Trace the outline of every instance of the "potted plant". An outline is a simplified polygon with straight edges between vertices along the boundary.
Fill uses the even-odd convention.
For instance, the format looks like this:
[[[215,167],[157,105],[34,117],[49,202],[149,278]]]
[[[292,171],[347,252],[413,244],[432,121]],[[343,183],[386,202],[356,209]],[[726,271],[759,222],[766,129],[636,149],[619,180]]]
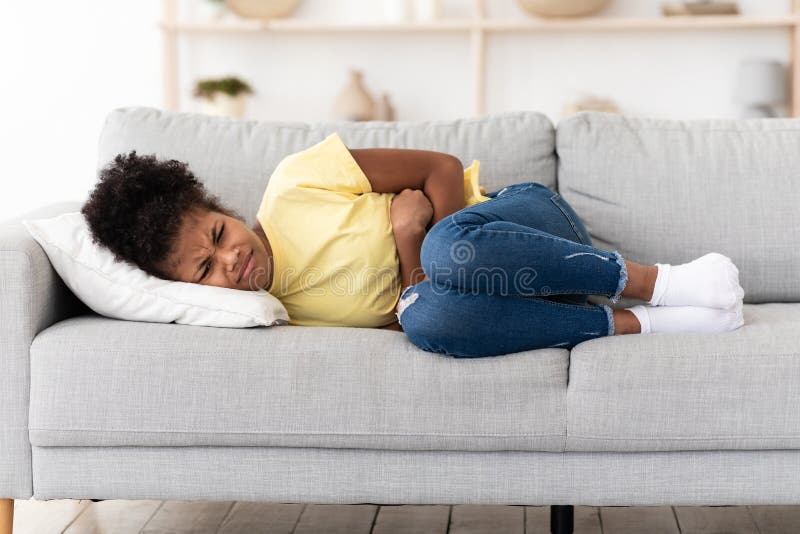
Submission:
[[[245,101],[247,95],[254,93],[253,89],[244,81],[234,76],[222,77],[224,78],[198,80],[195,85],[193,96],[201,99],[201,109],[203,113],[240,118],[244,115]]]

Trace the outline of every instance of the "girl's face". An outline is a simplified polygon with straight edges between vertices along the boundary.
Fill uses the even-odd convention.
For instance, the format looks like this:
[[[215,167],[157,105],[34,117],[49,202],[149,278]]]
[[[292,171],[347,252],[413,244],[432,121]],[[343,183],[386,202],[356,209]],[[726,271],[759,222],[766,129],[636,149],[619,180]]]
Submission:
[[[258,233],[248,227],[240,220],[222,213],[205,210],[193,210],[184,217],[179,234],[178,243],[169,260],[167,271],[174,280],[243,290],[266,290],[272,278],[271,250],[267,239],[263,232]]]

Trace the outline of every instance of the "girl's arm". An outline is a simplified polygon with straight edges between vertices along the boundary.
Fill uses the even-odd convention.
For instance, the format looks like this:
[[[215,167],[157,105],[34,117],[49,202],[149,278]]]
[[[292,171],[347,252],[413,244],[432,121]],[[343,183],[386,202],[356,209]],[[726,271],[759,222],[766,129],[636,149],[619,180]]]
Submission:
[[[433,213],[433,205],[420,190],[405,189],[393,197],[390,210],[392,226],[400,267],[401,289],[428,279],[421,268],[420,255],[422,243],[426,234],[426,226],[429,222]],[[402,327],[396,321],[380,328],[402,331]]]
[[[400,266],[400,273],[402,288],[409,286],[428,279],[421,268],[420,255],[421,248],[426,232],[424,228],[414,231],[395,231],[394,234]]]
[[[353,157],[370,182],[373,191],[379,193],[399,193],[405,189],[423,190],[433,207],[433,215],[426,227],[428,229],[441,219],[465,207],[464,192],[464,169],[460,160],[450,154],[434,151],[410,149],[368,148],[364,149],[348,149]]]
[[[401,287],[404,288],[427,279],[422,269],[420,256],[422,243],[427,232],[426,228],[431,219],[434,208],[426,195],[419,190],[405,189],[394,196],[390,209],[390,215],[400,267]]]
[[[401,286],[403,289],[409,286],[428,279],[422,270],[420,262],[420,249],[426,233],[424,228],[411,229],[393,228],[397,251],[400,264]],[[379,328],[394,330],[403,331],[398,321],[396,321]]]

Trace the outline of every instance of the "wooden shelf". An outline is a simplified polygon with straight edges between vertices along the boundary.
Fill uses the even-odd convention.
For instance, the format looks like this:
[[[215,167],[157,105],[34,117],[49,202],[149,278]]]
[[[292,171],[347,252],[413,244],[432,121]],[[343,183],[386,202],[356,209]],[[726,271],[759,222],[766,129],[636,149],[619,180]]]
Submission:
[[[292,32],[375,32],[394,31],[398,32],[463,31],[467,32],[475,30],[494,31],[563,31],[628,30],[632,31],[653,30],[671,30],[729,28],[734,29],[755,28],[789,28],[797,24],[797,18],[792,16],[765,18],[751,18],[740,16],[690,16],[692,17],[612,18],[559,19],[504,20],[500,19],[453,19],[427,23],[334,23],[297,19],[276,19],[260,21],[202,22],[176,23],[161,23],[161,29],[182,33],[267,32],[271,31]]]
[[[547,19],[524,21],[486,19],[480,22],[480,27],[487,31],[592,31],[619,30],[636,31],[659,30],[676,30],[726,28],[734,29],[755,28],[790,28],[798,22],[794,16],[766,18],[751,18],[739,16],[680,16],[682,17],[645,18],[601,17],[578,19]]]
[[[341,33],[364,32],[382,32],[389,31],[398,32],[421,31],[471,31],[475,25],[468,20],[461,20],[443,21],[432,23],[329,23],[310,20],[290,19],[275,19],[262,21],[244,21],[213,23],[197,23],[161,24],[162,29],[185,33],[250,32],[330,32]]]
[[[230,33],[259,34],[273,32],[361,34],[381,33],[461,32],[470,37],[473,67],[474,116],[485,114],[485,52],[487,35],[508,32],[545,32],[646,31],[736,29],[781,29],[789,32],[790,117],[800,117],[800,65],[796,64],[800,56],[800,0],[792,0],[792,12],[783,16],[754,18],[740,15],[645,17],[634,18],[616,17],[562,18],[499,19],[485,18],[485,0],[473,0],[473,18],[447,19],[429,23],[333,23],[304,19],[237,20],[222,22],[178,22],[177,0],[163,0],[163,15],[160,27],[164,35],[164,86],[165,108],[178,110],[179,98],[178,90],[177,35]]]

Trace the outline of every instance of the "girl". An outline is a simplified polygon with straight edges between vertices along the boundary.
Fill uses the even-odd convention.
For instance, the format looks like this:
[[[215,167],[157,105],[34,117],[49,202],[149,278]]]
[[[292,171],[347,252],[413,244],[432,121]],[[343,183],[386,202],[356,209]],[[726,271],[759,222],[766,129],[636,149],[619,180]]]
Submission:
[[[588,232],[571,206],[557,193],[536,182],[518,183],[484,195],[478,183],[478,161],[465,170],[460,160],[446,153],[409,149],[348,149],[335,132],[315,145],[284,158],[273,172],[259,205],[255,224],[248,228],[243,217],[210,195],[183,162],[120,153],[100,174],[100,179],[82,209],[96,242],[109,248],[120,261],[128,261],[159,278],[245,290],[268,291],[282,301],[294,325],[376,327],[403,331],[415,345],[425,350],[461,357],[490,356],[546,347],[571,348],[582,341],[612,335],[659,332],[721,332],[741,327],[743,294],[735,264],[727,257],[714,251],[682,265],[643,265],[623,259],[619,253],[593,248]],[[587,301],[590,294],[607,296],[613,304],[621,297],[640,299],[647,303],[617,310]]]

